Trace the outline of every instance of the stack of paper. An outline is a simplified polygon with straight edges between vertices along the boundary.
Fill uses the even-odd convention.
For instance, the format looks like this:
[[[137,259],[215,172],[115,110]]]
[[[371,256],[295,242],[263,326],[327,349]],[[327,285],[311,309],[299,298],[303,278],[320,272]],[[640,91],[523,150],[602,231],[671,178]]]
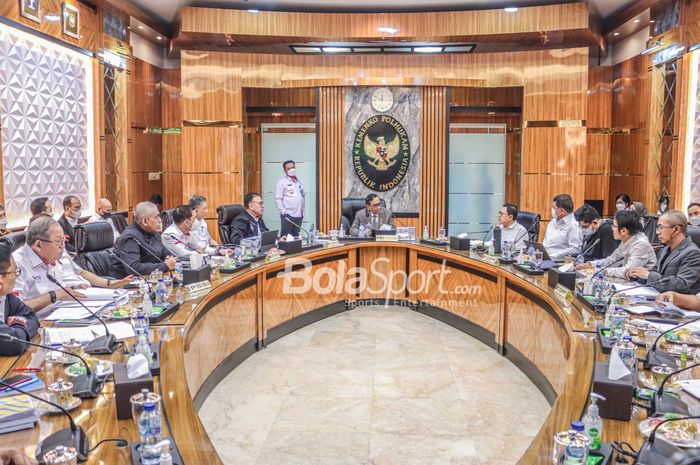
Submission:
[[[105,334],[104,326],[99,323],[86,327],[50,327],[45,329],[45,339],[47,344],[56,347],[61,345],[65,342],[75,339],[85,345],[97,337]],[[124,322],[107,323],[110,332],[119,340],[121,340],[135,336],[132,326],[128,323]]]
[[[37,391],[41,391],[44,389],[45,385],[42,380],[38,378],[35,374],[26,375],[27,380],[19,383],[13,384],[12,385],[17,388],[27,392]],[[13,396],[18,394],[18,392],[7,387],[0,386],[0,398],[9,396]],[[7,379],[1,380],[9,383]]]
[[[613,288],[621,294],[629,296],[650,297],[655,297],[659,295],[659,291],[651,287],[635,287],[638,286],[634,284],[620,283],[613,284]]]
[[[0,398],[0,434],[16,431],[24,429],[33,428],[35,423],[38,422],[38,414],[29,396],[25,395],[16,395],[9,397]]]

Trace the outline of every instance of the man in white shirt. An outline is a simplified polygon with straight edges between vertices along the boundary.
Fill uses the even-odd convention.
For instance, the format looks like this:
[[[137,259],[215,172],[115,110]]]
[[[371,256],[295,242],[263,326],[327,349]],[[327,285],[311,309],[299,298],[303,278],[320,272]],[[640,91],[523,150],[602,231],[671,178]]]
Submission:
[[[199,253],[204,254],[210,254],[215,252],[215,249],[208,246],[202,247],[198,247],[197,240],[192,233],[192,229],[195,223],[195,213],[191,206],[189,204],[176,207],[173,212],[173,223],[162,233],[161,238],[163,245],[174,255],[180,258]]]
[[[642,230],[638,214],[632,210],[616,211],[612,226],[614,239],[621,241],[620,246],[607,258],[593,261],[577,266],[577,269],[590,268],[598,265],[604,268],[617,263],[617,266],[605,269],[606,275],[613,277],[624,278],[626,271],[634,267],[642,267],[648,270],[652,269],[657,261],[655,252],[648,239]]]
[[[295,225],[301,225],[304,216],[305,202],[305,192],[302,184],[296,175],[295,162],[291,160],[283,162],[283,167],[285,174],[276,184],[275,203],[280,214],[281,224],[280,236],[291,234],[298,237],[300,229]],[[290,223],[291,220],[294,224]]]
[[[516,221],[519,213],[518,207],[511,203],[505,203],[498,212],[498,220],[501,226],[501,243],[508,241],[512,243],[516,251],[521,249],[524,245],[524,241],[529,240],[527,230],[520,224]]]
[[[571,197],[567,194],[559,194],[553,198],[552,203],[551,220],[548,225],[543,243],[543,245],[552,260],[561,260],[566,256],[576,256],[581,252],[582,240],[582,236],[580,228],[573,215],[573,202]]]
[[[105,222],[109,223],[112,229],[115,243],[120,234],[111,216],[113,207],[110,201],[106,198],[102,198],[97,201],[95,213],[87,220],[87,223],[100,222]]]
[[[12,254],[20,271],[14,291],[21,300],[35,311],[41,310],[60,300],[73,300],[69,295],[48,279],[47,275],[51,275],[66,288],[84,289],[91,286],[107,288],[119,288],[130,282],[134,278],[130,275],[121,280],[115,280],[103,278],[81,268],[70,258],[65,249],[65,239],[63,230],[57,221],[47,216],[42,216],[32,221],[27,230],[26,243]],[[85,298],[84,294],[77,290],[70,293],[79,299]]]
[[[195,238],[196,248],[201,249],[208,247],[217,247],[218,243],[213,240],[208,230],[208,225],[205,219],[208,211],[207,199],[200,195],[192,195],[189,200],[189,205],[193,208],[195,215],[195,221],[190,234]]]

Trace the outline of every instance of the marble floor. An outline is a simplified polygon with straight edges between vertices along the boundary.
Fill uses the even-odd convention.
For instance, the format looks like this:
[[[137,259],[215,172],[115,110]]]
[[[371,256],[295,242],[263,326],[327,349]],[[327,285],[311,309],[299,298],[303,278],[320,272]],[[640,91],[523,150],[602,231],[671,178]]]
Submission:
[[[203,423],[225,465],[409,465],[413,464],[510,465],[516,463],[549,413],[550,407],[539,391],[514,365],[487,346],[450,326],[411,310],[395,307],[371,307],[352,310],[315,323],[277,341],[248,359],[224,379],[209,396],[199,413]]]

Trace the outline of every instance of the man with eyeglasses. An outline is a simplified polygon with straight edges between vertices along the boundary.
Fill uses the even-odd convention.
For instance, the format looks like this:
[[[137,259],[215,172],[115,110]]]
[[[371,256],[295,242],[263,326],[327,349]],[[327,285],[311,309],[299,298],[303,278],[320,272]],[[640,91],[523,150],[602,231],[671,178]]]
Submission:
[[[628,270],[625,275],[630,279],[634,278],[648,283],[660,292],[673,291],[683,294],[695,294],[700,293],[700,250],[686,234],[687,228],[687,219],[683,212],[676,210],[670,210],[662,215],[658,220],[656,233],[661,243],[665,246],[658,255],[657,263],[651,271],[641,267],[635,267]],[[669,280],[662,283],[654,284],[660,280],[669,276]]]
[[[244,195],[244,206],[246,210],[237,216],[231,225],[231,243],[238,245],[242,239],[261,236],[263,232],[269,231],[262,218],[264,208],[262,199],[258,193],[252,192]]]
[[[605,272],[608,276],[621,278],[625,278],[625,272],[633,268],[641,268],[647,270],[651,270],[657,261],[655,252],[641,228],[639,215],[634,210],[622,210],[616,212],[612,224],[612,231],[614,239],[622,243],[607,258],[596,260],[577,266],[579,270],[596,266],[607,267]],[[614,268],[608,266],[618,263]]]
[[[78,299],[82,299],[86,297],[79,289],[85,289],[91,286],[116,289],[122,287],[132,279],[131,275],[123,280],[116,280],[100,277],[78,266],[66,252],[64,233],[62,228],[57,221],[47,216],[42,216],[35,219],[29,226],[26,233],[26,243],[14,252],[13,256],[21,273],[18,277],[14,289],[20,299],[24,300],[27,305],[37,312],[44,309],[59,301],[72,300],[71,296],[47,278],[49,274],[65,287],[76,289],[70,293]]]
[[[12,245],[8,242],[3,240],[0,244],[0,307],[3,311],[3,317],[0,321],[0,333],[10,335],[22,340],[29,341],[37,332],[40,325],[38,319],[33,310],[12,294],[17,278],[21,273],[12,256]],[[27,347],[25,343],[8,341],[0,338],[0,355],[7,356],[14,356],[22,354]]]
[[[123,232],[115,245],[115,252],[121,260],[127,263],[130,268],[126,268],[117,260],[113,261],[114,272],[120,276],[128,274],[132,269],[142,275],[148,275],[154,271],[159,270],[163,272],[175,270],[176,259],[163,244],[161,239],[162,223],[158,207],[150,202],[140,202],[134,208],[134,221]]]
[[[217,249],[210,247],[201,247],[193,232],[193,228],[196,221],[196,216],[193,208],[189,205],[182,205],[173,210],[173,223],[162,233],[162,241],[164,246],[173,254],[178,257],[186,257],[195,253],[210,254],[214,253]]]
[[[372,234],[374,229],[379,229],[383,224],[393,225],[393,213],[388,209],[381,206],[381,200],[377,194],[372,193],[366,196],[365,202],[366,208],[358,211],[355,216],[353,223],[350,229],[350,235],[354,237],[359,236],[360,230],[360,226],[364,225],[366,230],[366,234]]]
[[[501,241],[506,242],[507,241],[513,243],[514,250],[518,251],[525,245],[525,241],[530,239],[529,238],[527,231],[521,224],[516,221],[519,213],[518,207],[512,203],[504,203],[498,213],[498,221],[501,226]]]

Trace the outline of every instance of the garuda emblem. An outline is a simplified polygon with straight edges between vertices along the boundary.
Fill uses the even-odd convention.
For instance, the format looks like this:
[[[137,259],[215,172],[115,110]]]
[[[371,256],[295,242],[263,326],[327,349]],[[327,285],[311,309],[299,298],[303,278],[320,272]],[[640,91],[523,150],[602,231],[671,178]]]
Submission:
[[[385,171],[394,165],[397,161],[396,157],[399,153],[400,144],[398,134],[391,141],[387,143],[384,136],[379,136],[375,142],[370,138],[369,134],[365,136],[364,145],[365,152],[368,157],[367,163],[379,171]]]

